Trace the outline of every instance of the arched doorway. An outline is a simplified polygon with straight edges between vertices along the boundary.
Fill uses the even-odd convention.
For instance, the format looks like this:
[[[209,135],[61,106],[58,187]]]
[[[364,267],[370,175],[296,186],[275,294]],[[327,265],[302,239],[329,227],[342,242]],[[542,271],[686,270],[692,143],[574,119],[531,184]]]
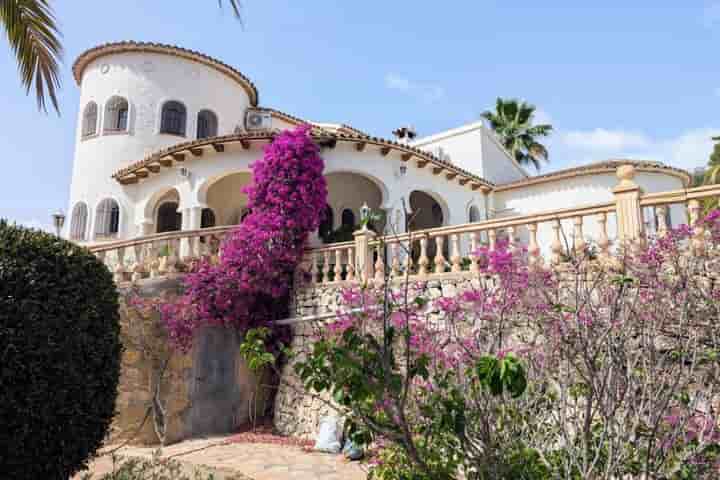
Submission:
[[[158,207],[157,218],[157,233],[171,232],[181,230],[182,226],[182,214],[178,210],[178,203],[174,201],[165,201]]]
[[[241,223],[243,217],[247,212],[247,206],[248,200],[247,195],[242,191],[246,186],[252,183],[252,176],[250,172],[238,172],[228,174],[210,181],[207,187],[204,202],[213,213],[215,221],[215,225],[235,225]]]
[[[416,190],[411,193],[409,198],[410,208],[411,212],[407,221],[409,230],[411,231],[428,229],[443,226],[445,222],[445,213],[441,204],[431,195],[423,191]],[[436,255],[437,251],[435,242],[428,242],[427,247],[427,254],[431,261]],[[412,252],[414,261],[418,259],[420,254],[419,245],[415,244]],[[443,245],[443,255],[448,259],[448,245],[446,241]]]
[[[328,204],[333,216],[331,222],[331,233],[328,237],[324,237],[319,229],[320,238],[327,239],[326,243],[349,241],[353,239],[353,232],[360,220],[360,213],[363,205],[367,205],[373,213],[383,215],[384,213],[381,209],[384,199],[384,187],[375,180],[360,174],[351,172],[335,172],[325,175],[328,189]],[[386,219],[382,216],[379,221],[375,221],[370,227],[380,234],[385,231]]]

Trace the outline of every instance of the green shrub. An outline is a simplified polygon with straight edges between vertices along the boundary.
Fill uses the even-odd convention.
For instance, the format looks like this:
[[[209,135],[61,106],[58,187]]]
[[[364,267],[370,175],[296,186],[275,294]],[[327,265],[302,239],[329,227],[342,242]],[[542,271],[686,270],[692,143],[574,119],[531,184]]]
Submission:
[[[0,219],[0,446],[0,468],[2,478],[44,480],[66,479],[85,465],[86,461],[101,445],[113,417],[120,370],[121,344],[119,338],[119,320],[117,291],[108,269],[87,250],[50,234],[11,225]]]

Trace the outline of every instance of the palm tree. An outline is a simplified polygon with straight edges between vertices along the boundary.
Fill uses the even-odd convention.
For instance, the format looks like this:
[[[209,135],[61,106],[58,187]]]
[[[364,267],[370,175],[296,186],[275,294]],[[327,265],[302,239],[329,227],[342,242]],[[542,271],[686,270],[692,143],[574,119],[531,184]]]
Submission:
[[[59,114],[57,93],[60,88],[60,63],[62,59],[63,49],[60,39],[61,35],[56,22],[49,0],[0,0],[0,24],[4,27],[10,46],[15,54],[22,83],[28,94],[34,86],[38,109],[47,112],[47,98]],[[240,19],[240,0],[228,0],[236,17]],[[222,7],[223,0],[218,0],[218,4]]]
[[[497,98],[495,111],[485,111],[482,115],[490,124],[504,146],[513,157],[521,164],[525,165],[532,163],[538,171],[542,161],[548,161],[548,151],[546,147],[537,141],[538,137],[548,136],[554,128],[548,124],[532,125],[535,106],[516,99],[507,99]]]

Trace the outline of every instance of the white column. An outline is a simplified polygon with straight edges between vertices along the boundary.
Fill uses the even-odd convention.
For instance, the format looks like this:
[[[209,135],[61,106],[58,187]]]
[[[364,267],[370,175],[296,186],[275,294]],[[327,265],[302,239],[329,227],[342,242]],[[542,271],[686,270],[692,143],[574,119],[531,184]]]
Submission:
[[[183,231],[200,229],[202,206],[194,206],[188,208],[180,209],[182,214],[182,229]],[[183,238],[180,244],[180,257],[183,258],[190,257],[198,254],[198,238],[193,239]]]

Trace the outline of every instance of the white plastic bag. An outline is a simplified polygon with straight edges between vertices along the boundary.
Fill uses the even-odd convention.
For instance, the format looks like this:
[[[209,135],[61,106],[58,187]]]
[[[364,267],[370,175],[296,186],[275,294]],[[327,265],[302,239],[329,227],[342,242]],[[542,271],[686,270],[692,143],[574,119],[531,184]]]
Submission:
[[[331,416],[321,418],[319,430],[314,448],[316,450],[329,453],[339,453],[342,447],[341,442],[342,431],[340,431],[339,420],[337,417]]]

